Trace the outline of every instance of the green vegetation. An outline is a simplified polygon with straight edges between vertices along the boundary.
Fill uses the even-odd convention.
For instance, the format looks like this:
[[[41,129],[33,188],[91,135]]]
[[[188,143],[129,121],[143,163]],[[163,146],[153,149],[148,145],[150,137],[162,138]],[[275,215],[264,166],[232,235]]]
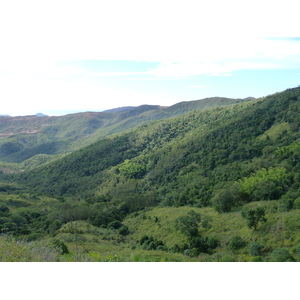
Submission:
[[[248,99],[241,101],[219,98],[208,99],[201,101],[183,102],[169,108],[154,106],[144,106],[100,113],[87,113],[56,118],[29,118],[25,133],[21,120],[0,125],[3,135],[19,127],[20,133],[3,137],[0,141],[1,176],[0,191],[0,228],[3,240],[13,246],[21,241],[27,250],[24,261],[37,259],[32,256],[31,247],[49,248],[53,253],[53,261],[290,261],[300,261],[299,179],[300,163],[300,88],[295,88],[260,99]],[[38,133],[32,133],[37,127],[44,128]]]
[[[267,220],[265,217],[265,208],[261,207],[258,207],[254,209],[246,209],[242,210],[242,217],[246,219],[247,220],[247,224],[249,228],[254,228],[254,230],[256,230],[259,222],[266,222]]]
[[[8,163],[15,163],[20,164],[18,170],[29,170],[46,163],[59,158],[65,153],[69,153],[93,143],[101,139],[110,135],[120,133],[133,128],[147,121],[164,119],[181,115],[190,111],[197,110],[203,110],[211,107],[228,105],[234,103],[249,101],[249,99],[230,99],[217,97],[200,100],[179,103],[170,107],[161,107],[157,105],[144,105],[137,107],[127,107],[101,112],[90,112],[66,115],[67,116],[53,117],[24,116],[20,117],[0,117],[0,161]],[[11,168],[5,169],[5,171],[10,173]]]

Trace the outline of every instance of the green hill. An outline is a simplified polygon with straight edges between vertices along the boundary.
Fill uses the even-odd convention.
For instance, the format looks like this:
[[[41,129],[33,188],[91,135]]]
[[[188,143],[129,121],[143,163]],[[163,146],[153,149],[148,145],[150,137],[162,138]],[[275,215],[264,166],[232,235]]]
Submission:
[[[246,100],[240,99],[213,98],[181,103],[170,107],[163,108],[157,105],[144,105],[137,107],[129,107],[114,109],[102,112],[91,112],[72,114],[58,117],[38,116],[10,117],[0,117],[0,161],[5,162],[7,167],[1,169],[14,168],[10,163],[22,163],[18,168],[25,169],[30,169],[56,159],[66,153],[69,153],[95,142],[104,137],[130,129],[146,121],[163,119],[172,116],[181,115],[188,111],[197,109],[197,110],[219,105],[225,105]]]
[[[3,231],[32,240],[50,242],[56,239],[69,248],[70,253],[61,254],[59,260],[122,261],[299,261],[300,245],[299,189],[300,127],[299,115],[300,107],[300,87],[258,99],[250,99],[236,103],[202,109],[193,109],[198,103],[189,103],[188,113],[180,114],[184,109],[181,104],[167,109],[169,117],[162,118],[164,107],[141,107],[128,110],[116,116],[123,126],[123,131],[118,132],[116,123],[106,127],[115,132],[63,157],[38,168],[18,174],[3,174],[2,203],[3,218],[0,222]],[[145,120],[133,126],[134,122],[124,126],[132,118]],[[41,209],[42,198],[47,204],[47,209]]]

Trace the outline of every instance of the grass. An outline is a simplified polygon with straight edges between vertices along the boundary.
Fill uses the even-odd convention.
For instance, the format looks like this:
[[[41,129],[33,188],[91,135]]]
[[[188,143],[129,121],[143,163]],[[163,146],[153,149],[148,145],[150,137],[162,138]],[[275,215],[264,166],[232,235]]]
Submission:
[[[259,139],[264,140],[268,137],[273,140],[274,140],[279,137],[282,133],[286,131],[290,131],[290,127],[289,123],[285,122],[281,123],[274,124],[271,128],[270,128],[263,133],[263,134],[258,137]]]
[[[49,261],[50,262],[59,261],[60,256],[56,249],[50,245],[47,241],[37,242],[31,242],[29,243],[25,241],[15,239],[11,237],[7,236],[0,236],[0,245],[1,243],[0,252],[0,261],[3,262],[45,262]]]
[[[49,238],[28,243],[24,241],[17,241],[8,237],[0,237],[1,246],[0,255],[0,261],[54,261],[109,262],[212,262],[237,262],[268,261],[272,260],[271,254],[273,250],[286,247],[296,260],[300,261],[300,224],[299,209],[292,210],[287,212],[278,212],[273,209],[279,201],[262,201],[247,204],[248,207],[265,206],[267,212],[266,217],[268,221],[259,224],[257,230],[249,229],[245,221],[241,216],[241,210],[219,214],[213,208],[180,207],[165,207],[149,209],[133,213],[122,222],[129,228],[130,234],[122,237],[117,230],[112,229],[95,227],[87,221],[74,221],[65,224]],[[219,247],[209,254],[203,253],[196,257],[190,257],[181,253],[175,253],[171,251],[162,251],[144,250],[139,243],[140,238],[144,235],[152,236],[157,239],[162,240],[170,250],[176,245],[183,245],[186,241],[185,237],[175,229],[175,220],[179,217],[187,214],[191,209],[201,214],[202,220],[206,220],[205,226],[200,226],[199,232],[203,236],[213,236],[220,241]],[[69,248],[69,254],[61,255],[56,252],[50,242],[54,239],[62,240]],[[242,249],[234,250],[229,250],[227,245],[234,236],[240,236],[247,243]],[[248,245],[255,241],[262,245],[263,249],[262,257],[251,257],[248,252]]]

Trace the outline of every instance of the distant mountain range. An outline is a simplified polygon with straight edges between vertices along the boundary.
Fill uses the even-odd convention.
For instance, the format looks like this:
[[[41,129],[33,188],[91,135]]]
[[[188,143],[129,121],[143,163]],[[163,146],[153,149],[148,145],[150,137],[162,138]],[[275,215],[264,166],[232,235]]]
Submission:
[[[0,118],[0,160],[10,163],[24,163],[27,167],[33,167],[41,163],[47,162],[60,156],[93,143],[107,136],[123,132],[147,121],[154,121],[182,115],[190,111],[197,110],[202,110],[218,106],[230,105],[230,104],[250,101],[250,98],[242,99],[234,99],[216,97],[193,101],[185,101],[168,107],[164,107],[157,105],[143,105],[135,107],[129,106],[121,107],[108,110],[101,112],[86,112],[71,114],[60,116],[49,116],[39,113],[34,116],[23,116],[4,118]]]
[[[136,107],[134,106],[123,106],[125,107],[121,107],[109,109],[104,111],[105,112],[122,112],[133,109]]]

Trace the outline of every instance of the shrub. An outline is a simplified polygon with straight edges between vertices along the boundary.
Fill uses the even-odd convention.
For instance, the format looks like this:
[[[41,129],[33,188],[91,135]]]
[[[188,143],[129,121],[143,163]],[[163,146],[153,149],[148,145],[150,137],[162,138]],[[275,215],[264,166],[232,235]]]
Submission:
[[[48,230],[49,228],[49,233],[53,234],[56,230],[58,230],[62,227],[62,223],[59,220],[55,220],[49,225]]]
[[[254,228],[255,231],[259,222],[266,222],[267,220],[265,217],[266,209],[263,207],[257,207],[253,209],[243,209],[241,214],[243,218],[244,218],[247,220],[247,224],[249,228]]]
[[[123,225],[119,228],[119,234],[123,236],[128,235],[129,234],[129,230],[127,226]]]
[[[19,226],[21,226],[27,223],[27,220],[23,217],[17,214],[15,214],[11,216],[12,222]]]
[[[115,220],[115,221],[110,222],[107,227],[111,229],[119,229],[123,224],[119,221]]]
[[[60,254],[68,254],[69,252],[69,251],[66,245],[61,240],[55,239],[52,244],[53,244],[54,248],[60,252]]]
[[[2,204],[0,204],[0,212],[6,214],[4,213],[9,213],[9,209],[6,205]]]
[[[150,242],[147,248],[145,249],[150,250],[156,250],[156,246],[154,242]]]
[[[228,249],[231,250],[237,250],[243,248],[246,244],[246,242],[239,236],[235,236],[229,241],[228,245]]]
[[[144,235],[144,237],[143,235],[139,241],[140,245],[142,245],[150,238],[146,235]]]
[[[261,256],[261,254],[263,246],[256,242],[251,242],[248,247],[248,252],[250,256]]]
[[[222,262],[235,262],[235,258],[233,256],[229,255],[225,255],[219,260]]]
[[[131,161],[127,159],[120,165],[119,169],[120,173],[124,175],[127,179],[137,179],[141,178],[145,175],[146,171],[146,170],[145,166],[142,165],[137,163],[131,162]]]
[[[262,262],[262,260],[261,256],[253,256],[250,261],[253,262]]]
[[[183,253],[185,255],[189,256],[191,252],[191,250],[189,249],[185,249]]]
[[[168,247],[167,247],[163,245],[159,245],[156,250],[167,251],[169,250]]]
[[[143,249],[146,250],[159,250],[168,251],[164,249],[167,249],[164,244],[163,241],[156,239],[152,236],[150,236],[144,235],[140,240],[139,242]]]
[[[40,239],[44,236],[40,233],[34,232],[30,234],[29,234],[26,239],[28,242],[33,241],[35,241]]]
[[[294,200],[293,208],[296,209],[300,209],[300,197]]]
[[[200,214],[195,212],[194,210],[190,210],[187,215],[183,216],[180,217],[175,220],[175,229],[179,230],[180,232],[190,239],[199,235],[198,230],[200,224],[201,218]]]
[[[295,260],[294,258],[289,252],[286,248],[278,248],[280,249],[275,249],[271,254],[273,261],[278,262],[295,262]]]
[[[214,208],[217,212],[230,212],[235,203],[235,196],[231,191],[231,190],[226,189],[222,189],[217,192],[212,199],[212,203]]]

